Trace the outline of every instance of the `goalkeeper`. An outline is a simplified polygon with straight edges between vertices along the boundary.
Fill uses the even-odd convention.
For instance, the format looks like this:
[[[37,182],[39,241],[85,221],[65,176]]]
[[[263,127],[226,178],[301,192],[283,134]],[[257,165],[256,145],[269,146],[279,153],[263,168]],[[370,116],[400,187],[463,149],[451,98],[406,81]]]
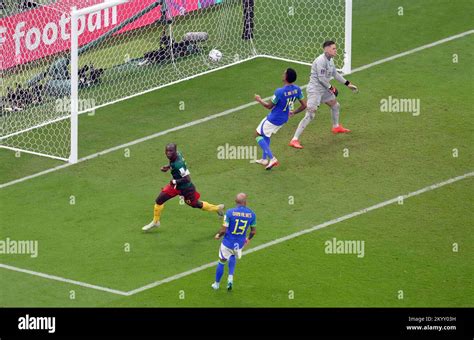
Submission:
[[[290,142],[289,146],[300,149],[304,147],[299,143],[299,139],[304,130],[315,117],[316,111],[322,102],[328,105],[331,109],[333,126],[332,130],[333,134],[350,132],[350,130],[345,128],[339,124],[340,105],[337,101],[338,90],[329,83],[334,78],[340,83],[345,85],[354,92],[358,92],[358,88],[339,74],[336,69],[333,59],[337,54],[337,49],[334,41],[326,41],[323,45],[324,53],[315,59],[312,65],[310,80],[307,89],[307,110],[304,118],[300,122],[293,138]]]

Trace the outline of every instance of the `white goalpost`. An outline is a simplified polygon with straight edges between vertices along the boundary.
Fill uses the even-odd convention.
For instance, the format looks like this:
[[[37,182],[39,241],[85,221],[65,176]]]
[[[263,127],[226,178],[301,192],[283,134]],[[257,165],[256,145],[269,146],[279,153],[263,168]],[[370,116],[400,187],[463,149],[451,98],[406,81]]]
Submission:
[[[27,1],[3,0],[0,17],[0,148],[33,154],[76,163],[79,157],[78,143],[79,137],[78,115],[152,91],[257,58],[270,58],[308,65],[321,53],[321,45],[326,40],[335,40],[342,55],[334,60],[339,70],[346,74],[351,73],[352,0],[45,0]],[[207,57],[213,48],[222,52],[222,59],[215,62]]]
[[[79,97],[79,79],[78,48],[79,50],[78,24],[79,18],[92,13],[96,13],[109,8],[128,2],[128,0],[107,0],[103,2],[80,10],[75,7],[71,7],[71,53],[70,57],[71,83],[71,97],[70,138],[70,153],[68,161],[71,163],[77,163],[78,159],[78,133]]]
[[[344,61],[342,71],[345,74],[350,74],[352,70],[352,12],[352,0],[345,0],[345,5],[344,36]]]

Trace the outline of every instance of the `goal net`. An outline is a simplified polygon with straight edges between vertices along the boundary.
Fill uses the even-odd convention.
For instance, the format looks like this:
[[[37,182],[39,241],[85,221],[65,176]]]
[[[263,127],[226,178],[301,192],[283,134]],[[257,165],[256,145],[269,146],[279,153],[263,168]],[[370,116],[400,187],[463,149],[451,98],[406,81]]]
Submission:
[[[77,114],[91,112],[98,108],[166,86],[258,57],[266,57],[309,64],[320,54],[322,42],[329,39],[337,41],[339,50],[344,52],[336,61],[337,66],[346,73],[350,72],[350,44],[351,0],[96,0],[0,0],[0,147],[75,162],[78,157],[78,133]],[[214,49],[220,51],[223,58],[211,60],[208,53]]]

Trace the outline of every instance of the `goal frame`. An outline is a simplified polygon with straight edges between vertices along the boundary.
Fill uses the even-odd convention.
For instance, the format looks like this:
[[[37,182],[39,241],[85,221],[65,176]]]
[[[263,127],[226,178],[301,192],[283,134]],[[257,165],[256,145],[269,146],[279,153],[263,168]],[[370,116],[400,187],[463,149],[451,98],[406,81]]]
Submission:
[[[78,10],[74,7],[71,8],[71,38],[70,61],[71,83],[71,109],[70,122],[71,126],[70,137],[70,151],[69,162],[74,164],[78,162],[78,118],[79,112],[78,89],[78,75],[79,69],[78,64],[79,60],[78,33],[78,25],[79,17],[106,9],[115,6],[129,2],[126,0],[104,0],[104,2]]]
[[[79,69],[78,22],[80,17],[129,2],[129,0],[105,0],[101,3],[83,8],[78,10],[75,6],[70,9],[71,25],[70,54],[70,104],[70,154],[68,158],[63,158],[59,157],[13,147],[0,145],[0,148],[4,148],[16,151],[62,160],[74,164],[79,161],[79,152],[78,148],[79,128],[78,115],[88,112],[153,91],[217,71],[257,58],[267,58],[281,60],[289,62],[307,65],[311,65],[311,63],[264,54],[260,54],[255,48],[255,43],[252,41],[254,47],[253,54],[246,58],[174,81],[161,85],[95,106],[79,112],[79,82],[78,75]],[[342,69],[338,70],[347,75],[351,73],[352,47],[352,6],[353,0],[345,0],[344,26],[344,63]],[[32,127],[25,130],[13,133],[16,135],[51,123],[53,122],[48,122]]]

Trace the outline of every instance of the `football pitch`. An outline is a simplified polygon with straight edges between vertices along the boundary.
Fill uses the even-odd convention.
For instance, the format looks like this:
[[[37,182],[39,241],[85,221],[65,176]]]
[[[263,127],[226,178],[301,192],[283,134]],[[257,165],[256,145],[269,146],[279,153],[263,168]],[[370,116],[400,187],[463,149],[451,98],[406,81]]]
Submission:
[[[360,0],[354,2],[353,35],[353,74],[346,77],[361,88],[357,96],[338,84],[342,124],[352,130],[350,134],[332,135],[330,111],[323,105],[302,136],[302,151],[287,146],[304,112],[292,118],[272,139],[272,149],[282,164],[269,172],[245,159],[219,159],[219,149],[228,146],[255,146],[254,130],[267,111],[252,100],[255,93],[268,98],[281,83],[281,74],[288,66],[297,69],[297,85],[306,85],[311,67],[261,57],[98,109],[93,115],[84,114],[79,117],[79,163],[75,165],[0,149],[0,240],[37,240],[37,256],[0,253],[0,306],[11,307],[421,307],[473,307],[474,251],[473,220],[474,163],[473,150],[474,37],[471,18],[472,0],[440,0],[394,1]],[[248,193],[249,207],[257,213],[257,234],[237,264],[233,292],[211,290],[220,242],[213,239],[221,224],[219,216],[188,207],[176,198],[166,203],[160,229],[144,234],[140,228],[152,219],[154,199],[171,178],[158,169],[167,163],[163,147],[173,141],[186,158],[193,181],[204,200],[232,207],[237,192]],[[419,112],[395,112],[381,109],[384,102],[404,98],[420,103]],[[353,241],[360,251],[342,254],[327,249],[339,241]]]

